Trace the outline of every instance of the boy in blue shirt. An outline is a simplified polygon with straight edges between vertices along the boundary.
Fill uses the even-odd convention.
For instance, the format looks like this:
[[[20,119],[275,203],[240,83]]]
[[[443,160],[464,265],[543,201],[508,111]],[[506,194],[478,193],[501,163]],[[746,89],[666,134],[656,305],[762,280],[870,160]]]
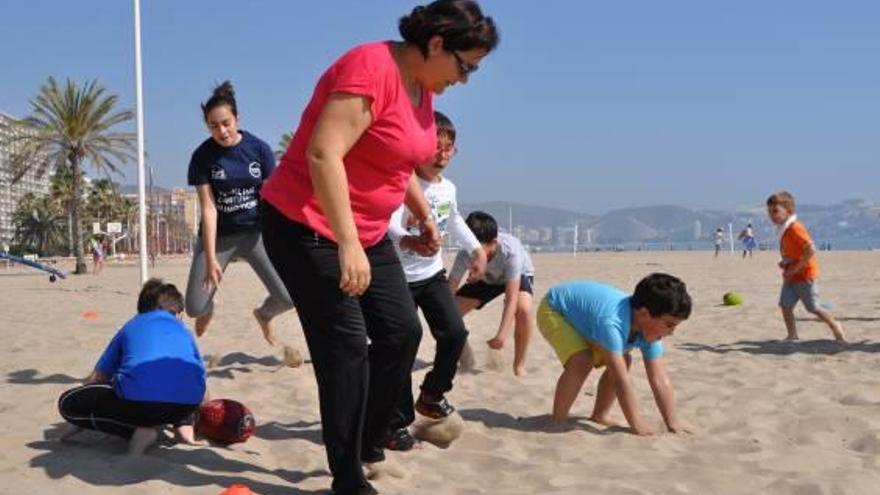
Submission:
[[[157,440],[158,434],[157,428],[167,424],[176,425],[178,439],[186,443],[194,443],[193,426],[194,415],[206,393],[205,369],[194,339],[178,317],[184,308],[182,295],[173,284],[166,284],[156,278],[145,282],[138,299],[138,315],[127,322],[111,341],[83,385],[67,391],[59,397],[58,406],[62,417],[70,424],[60,438],[65,439],[85,428],[95,430],[129,439],[129,454],[139,455]]]
[[[588,375],[593,368],[607,367],[599,382],[591,420],[601,424],[611,425],[609,414],[615,400],[619,400],[624,415],[633,432],[639,435],[653,434],[640,415],[633,386],[628,372],[631,364],[630,352],[635,348],[641,349],[649,382],[657,405],[670,432],[683,431],[676,412],[674,390],[664,367],[662,338],[671,334],[679,324],[690,316],[691,300],[684,283],[671,275],[655,273],[640,280],[631,296],[616,288],[602,283],[588,281],[568,282],[552,287],[540,303],[537,318],[539,330],[557,354],[564,367],[556,386],[552,417],[555,425],[562,426]]]

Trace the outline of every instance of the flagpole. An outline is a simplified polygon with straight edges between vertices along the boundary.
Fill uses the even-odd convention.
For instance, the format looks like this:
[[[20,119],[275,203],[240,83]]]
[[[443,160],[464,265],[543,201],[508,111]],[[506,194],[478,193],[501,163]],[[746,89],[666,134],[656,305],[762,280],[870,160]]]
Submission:
[[[147,246],[146,203],[144,153],[144,138],[141,53],[140,0],[133,0],[134,20],[135,79],[136,101],[137,145],[138,179],[139,232],[140,274],[140,286],[148,279],[148,255]]]

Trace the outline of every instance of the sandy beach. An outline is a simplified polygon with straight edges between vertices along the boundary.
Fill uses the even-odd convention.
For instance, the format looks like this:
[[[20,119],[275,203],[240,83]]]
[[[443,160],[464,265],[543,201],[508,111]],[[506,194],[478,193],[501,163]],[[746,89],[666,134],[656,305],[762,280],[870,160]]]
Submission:
[[[785,332],[777,304],[780,282],[775,253],[759,252],[753,259],[699,252],[589,253],[578,255],[535,255],[537,299],[553,284],[570,279],[596,279],[630,290],[641,277],[656,270],[675,274],[688,284],[696,309],[667,342],[667,366],[677,390],[680,415],[695,433],[642,438],[587,422],[598,374],[592,374],[572,413],[580,417],[573,431],[555,434],[542,431],[551,407],[553,388],[561,366],[540,334],[534,336],[525,378],[515,379],[510,369],[512,342],[504,349],[500,364],[483,343],[495,332],[501,309],[499,300],[465,319],[479,363],[478,373],[460,375],[449,397],[467,423],[462,437],[445,450],[426,443],[412,452],[388,454],[405,476],[384,476],[374,482],[382,494],[494,494],[872,494],[880,487],[880,252],[819,252],[821,293],[845,327],[850,345],[832,343],[827,327],[797,307],[800,342],[780,342]],[[216,494],[231,483],[245,483],[257,494],[326,493],[330,483],[321,437],[315,380],[309,362],[296,369],[283,366],[281,348],[266,345],[250,312],[265,295],[257,278],[244,263],[232,263],[223,279],[214,323],[199,343],[203,356],[217,356],[208,377],[212,396],[237,399],[251,408],[259,424],[255,436],[245,443],[226,447],[155,447],[140,459],[127,458],[123,440],[87,431],[66,445],[50,439],[62,423],[55,406],[59,393],[77,384],[90,370],[112,335],[135,312],[138,266],[110,263],[99,276],[74,276],[51,284],[44,274],[24,268],[0,269],[0,328],[3,336],[0,441],[0,493],[155,494]],[[641,358],[637,353],[633,371],[643,413],[658,427],[662,424],[645,379]],[[291,311],[275,322],[280,340],[308,354],[297,318]],[[185,288],[188,260],[161,261],[152,273]],[[413,381],[418,386],[433,354],[433,340],[426,330]],[[746,301],[739,307],[721,306],[723,292],[740,291]]]

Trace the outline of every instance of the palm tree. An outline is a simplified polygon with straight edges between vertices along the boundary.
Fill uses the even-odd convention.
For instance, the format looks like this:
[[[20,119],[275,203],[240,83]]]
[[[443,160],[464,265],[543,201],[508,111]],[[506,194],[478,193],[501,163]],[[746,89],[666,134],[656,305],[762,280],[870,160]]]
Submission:
[[[29,251],[34,251],[42,256],[62,246],[64,235],[64,213],[60,205],[48,195],[38,196],[32,193],[27,193],[21,199],[12,219],[15,226],[14,242],[22,248]]]
[[[116,191],[115,184],[109,179],[97,179],[92,182],[88,192],[88,200],[86,206],[86,212],[90,221],[103,223],[115,220],[114,214],[119,197]]]
[[[133,250],[133,238],[138,229],[135,221],[138,217],[139,204],[134,200],[124,197],[120,197],[120,201],[118,205],[117,216],[124,219],[124,227],[127,234],[126,241],[126,252],[130,254]]]
[[[74,252],[73,222],[71,218],[73,191],[73,174],[69,168],[65,167],[57,170],[51,179],[49,194],[67,213],[66,217],[64,221],[67,230],[68,256],[73,256]]]
[[[61,86],[51,76],[31,102],[32,115],[24,119],[14,121],[7,138],[13,151],[10,157],[13,181],[19,180],[30,168],[36,167],[36,176],[41,176],[51,167],[61,170],[67,168],[72,175],[71,199],[69,205],[76,268],[75,273],[80,274],[88,272],[84,257],[81,230],[81,213],[83,173],[83,164],[88,163],[99,173],[119,173],[118,165],[131,159],[135,143],[134,133],[113,131],[114,127],[132,119],[133,113],[129,110],[115,111],[118,100],[116,95],[107,93],[106,89],[93,80],[81,86],[69,79]]]
[[[278,144],[278,148],[275,152],[275,156],[276,160],[280,159],[281,157],[286,151],[289,146],[290,142],[292,139],[292,132],[285,132],[282,136]]]

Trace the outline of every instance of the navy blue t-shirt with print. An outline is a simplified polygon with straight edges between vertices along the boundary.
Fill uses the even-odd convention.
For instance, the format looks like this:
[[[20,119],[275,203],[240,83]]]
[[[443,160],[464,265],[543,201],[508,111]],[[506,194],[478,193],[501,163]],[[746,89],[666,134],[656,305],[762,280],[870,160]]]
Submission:
[[[240,131],[242,138],[238,144],[228,148],[217,144],[211,137],[204,141],[193,153],[188,172],[188,184],[192,186],[210,185],[215,200],[217,212],[217,236],[228,234],[260,230],[259,202],[261,185],[275,169],[274,155],[268,144],[247,131]]]

